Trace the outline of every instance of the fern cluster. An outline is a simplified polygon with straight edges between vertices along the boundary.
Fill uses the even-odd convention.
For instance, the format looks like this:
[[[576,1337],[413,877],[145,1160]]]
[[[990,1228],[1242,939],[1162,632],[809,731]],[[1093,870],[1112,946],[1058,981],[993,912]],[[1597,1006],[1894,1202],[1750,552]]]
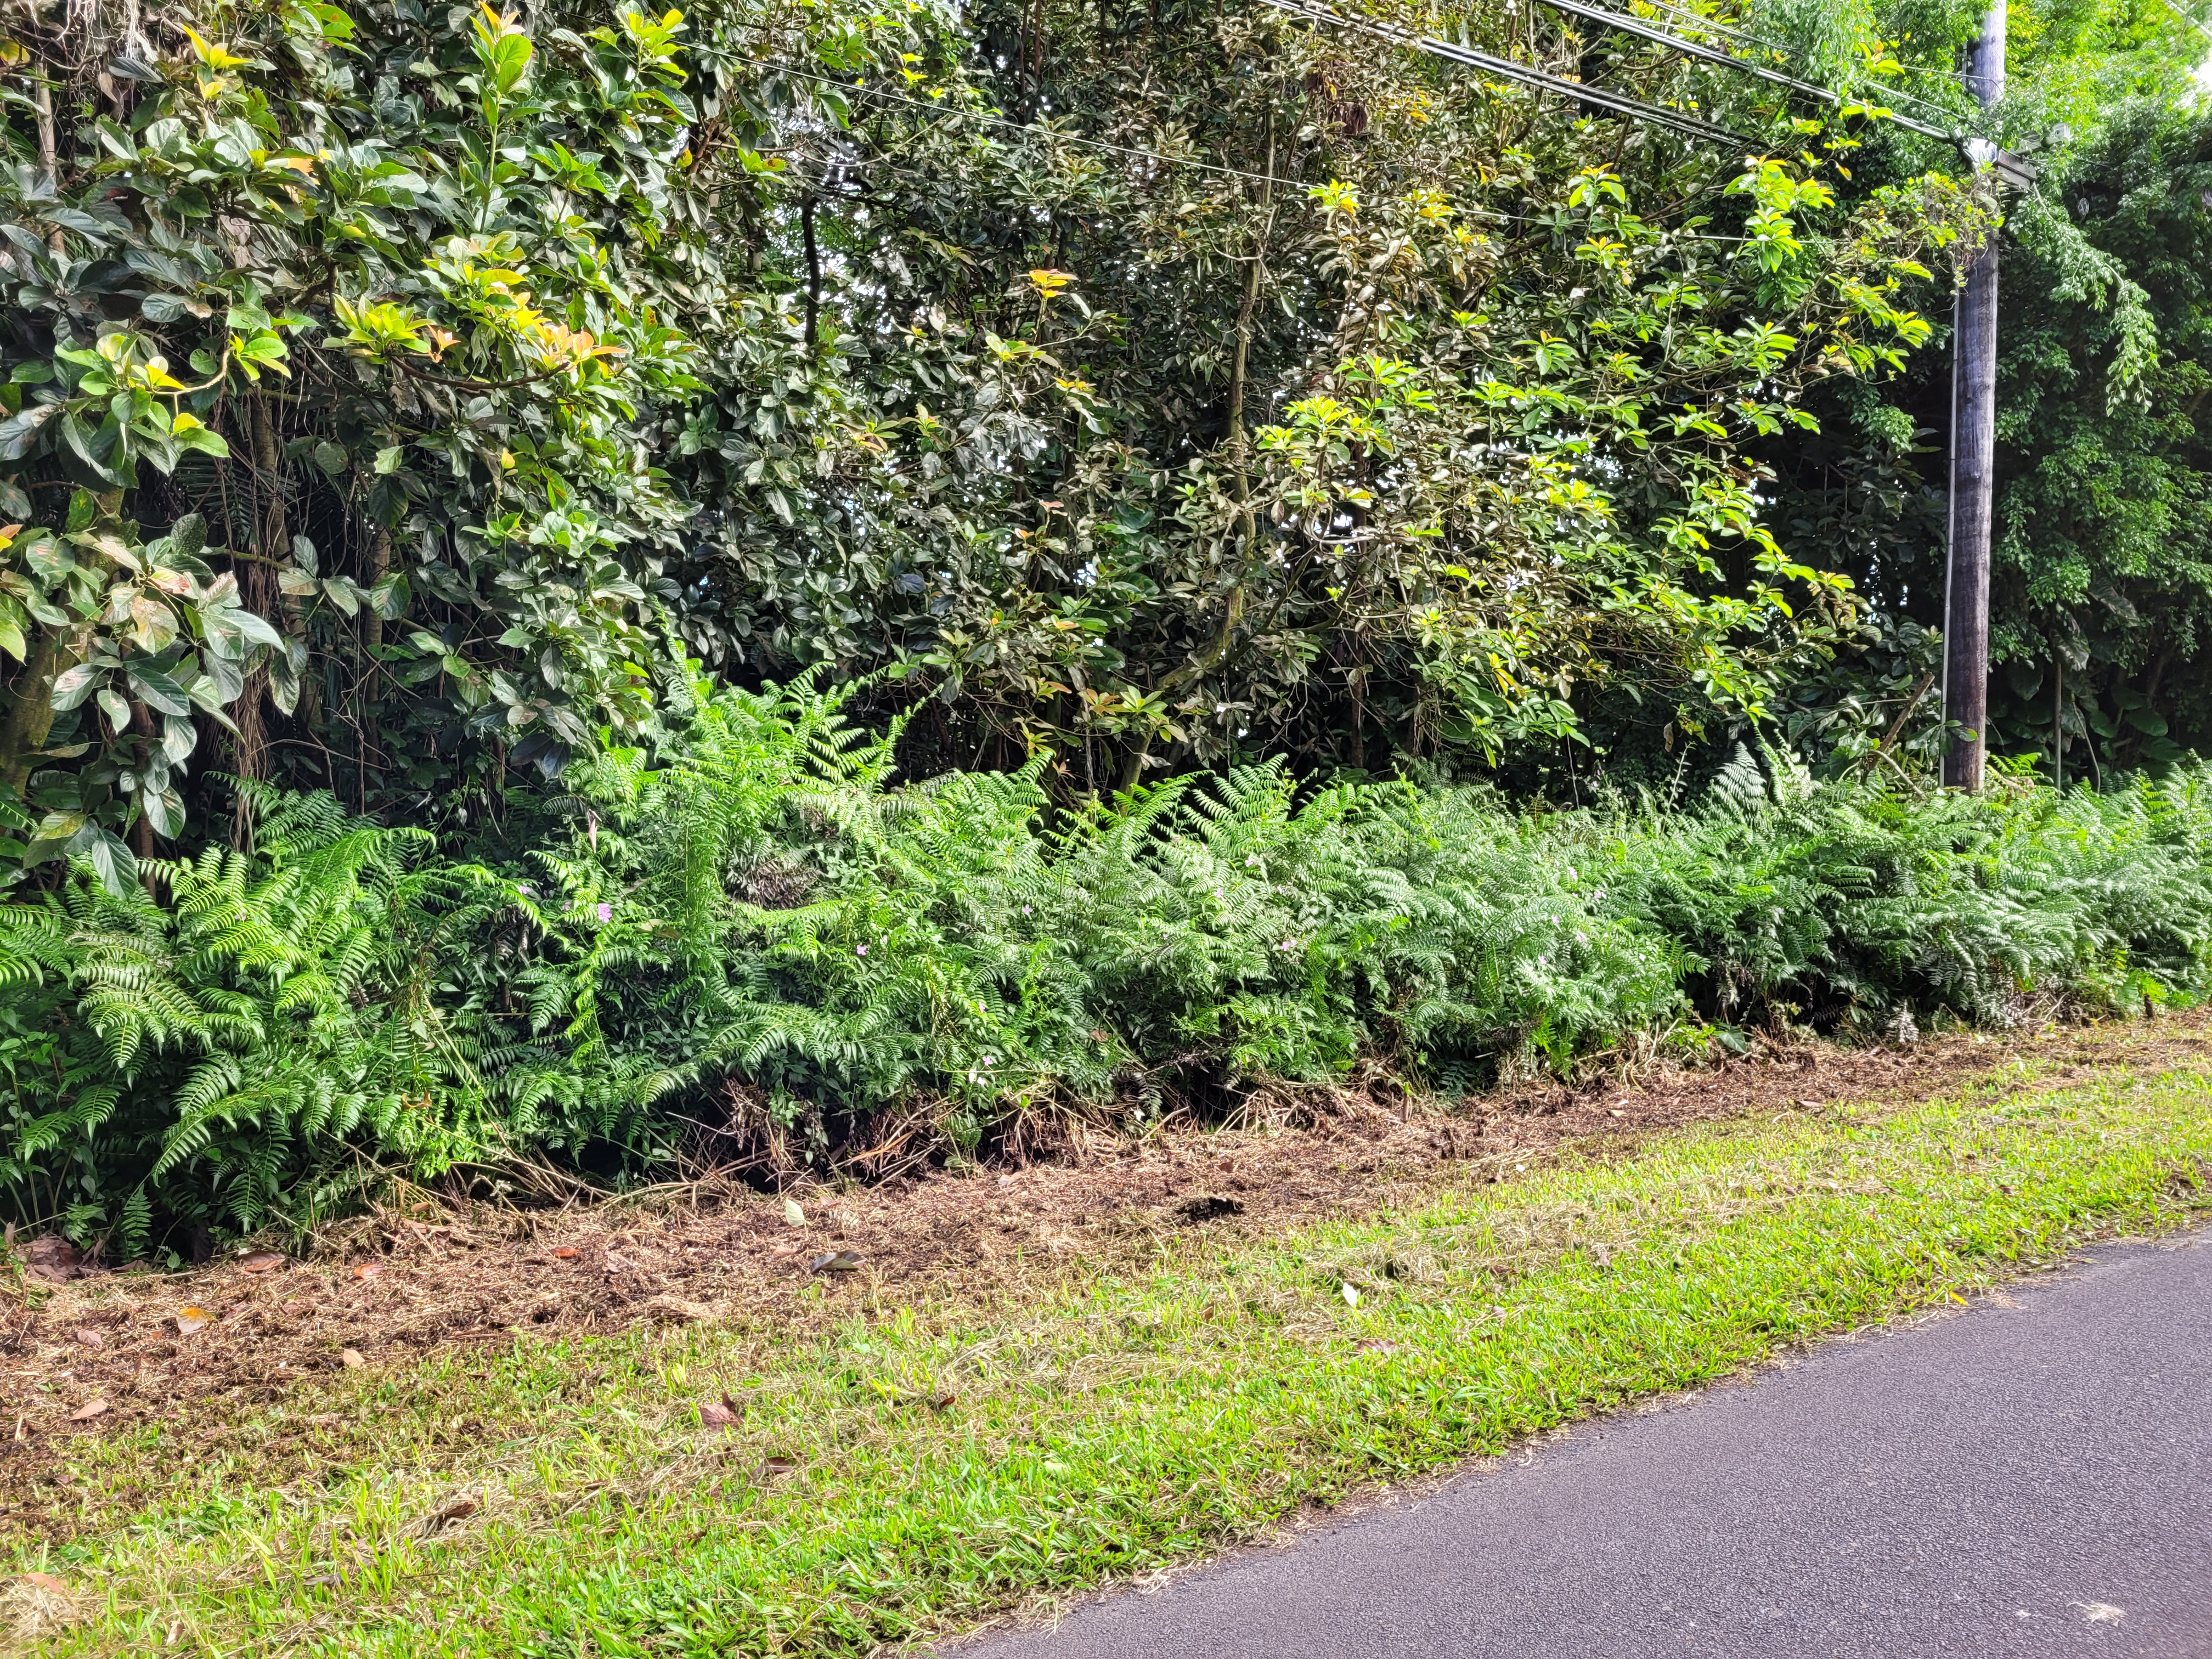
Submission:
[[[685,740],[662,759],[614,749],[571,777],[567,834],[506,872],[441,860],[422,836],[349,819],[329,799],[250,793],[255,846],[147,866],[149,889],[116,895],[85,875],[40,902],[0,909],[0,1074],[9,1080],[0,1186],[9,1214],[141,1242],[182,1222],[245,1229],[327,1212],[371,1169],[427,1173],[526,1150],[611,1174],[647,1166],[696,1125],[727,1126],[740,1103],[822,1152],[880,1113],[927,1102],[969,1144],[1023,1109],[1059,1100],[1141,1115],[1166,1097],[1337,1076],[1370,1058],[1443,1091],[1583,1057],[1640,1032],[1734,1042],[1750,1024],[1780,1018],[1842,1032],[1878,1030],[1900,1009],[2001,1021],[2022,992],[2057,988],[2116,1009],[2199,1000],[2212,986],[2212,769],[2064,796],[2013,777],[1977,798],[1808,779],[1787,763],[1742,756],[1691,809],[1516,812],[1486,791],[1367,783],[1302,788],[1278,766],[1171,781],[1070,814],[1052,808],[1042,769],[898,783],[892,733],[867,734],[811,684],[751,694],[695,684],[678,699]]]
[[[1716,1021],[1736,1020],[1780,1010],[1823,1027],[1869,1027],[1905,1002],[1974,1021],[2002,1020],[2012,999],[2039,988],[2064,989],[2110,1010],[2195,1001],[2207,994],[2212,916],[2212,772],[2201,768],[2137,779],[2114,793],[2057,793],[2015,775],[1973,797],[1936,792],[1907,794],[1843,783],[1817,787],[1786,772],[1769,787],[1749,757],[1739,757],[1698,811],[1672,817],[1644,815],[1604,839],[1627,915],[1676,941],[1696,966],[1684,987],[1693,1005]]]
[[[144,885],[112,890],[85,872],[40,905],[16,905],[0,916],[0,973],[9,982],[9,1092],[0,1148],[0,1188],[12,1218],[112,1235],[130,1251],[143,1249],[156,1222],[252,1230],[279,1216],[304,1220],[344,1202],[364,1170],[383,1162],[432,1170],[504,1144],[472,1058],[477,1033],[444,994],[440,976],[480,930],[498,890],[488,872],[425,858],[431,837],[348,818],[328,795],[295,797],[243,783],[254,849],[210,848],[191,860],[142,863]]]
[[[664,766],[617,751],[579,778],[582,832],[538,860],[545,880],[524,969],[540,1052],[525,1094],[566,1090],[649,1140],[656,1116],[693,1121],[735,1079],[788,1121],[866,1117],[920,1094],[945,1099],[972,1126],[1054,1097],[1133,1105],[1172,1088],[1334,1077],[1372,1055],[1442,1089],[1472,1087],[1508,1068],[1568,1065],[1632,1033],[1680,1025],[1700,1041],[1778,1017],[1844,1031],[1879,1030],[1901,1006],[1993,1021],[2024,991],[2059,987],[2117,1008],[2197,999],[2207,990],[2212,776],[2185,771],[2111,795],[2059,794],[2015,777],[1978,798],[1808,779],[1793,766],[1741,757],[1691,811],[1517,813],[1486,791],[1364,783],[1303,790],[1278,766],[1172,781],[1069,815],[1053,811],[1042,767],[893,785],[895,732],[869,737],[843,721],[836,693],[697,689],[688,748]]]

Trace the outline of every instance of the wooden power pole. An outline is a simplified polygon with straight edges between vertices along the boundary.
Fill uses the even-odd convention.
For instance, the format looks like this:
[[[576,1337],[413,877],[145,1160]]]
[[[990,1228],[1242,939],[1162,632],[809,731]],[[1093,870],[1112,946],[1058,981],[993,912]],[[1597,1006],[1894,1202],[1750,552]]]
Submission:
[[[1945,786],[1977,792],[1983,785],[1986,756],[1987,690],[1998,317],[1998,251],[1993,235],[1966,271],[1954,315],[1950,503],[1942,696],[1946,730],[1964,727],[1972,735],[1948,744],[1942,768]],[[1543,89],[1564,93],[1588,106],[1707,137],[1734,137],[1704,118],[1658,107],[1410,30],[1338,15],[1326,0],[1267,0],[1267,3],[1310,22],[1350,28]],[[1738,68],[1833,102],[1838,94],[1672,33],[1597,0],[1544,0],[1554,9],[1667,45],[1692,56]],[[1985,112],[2001,102],[2005,87],[2007,0],[1989,0],[1989,8],[1962,75],[1966,88]],[[1918,133],[1959,141],[1976,173],[1978,187],[1993,198],[2000,183],[2022,188],[2033,180],[2034,169],[1991,143],[1899,118],[1898,124]]]
[[[1953,739],[1943,759],[1945,786],[1975,792],[1983,785],[1986,753],[1987,684],[1997,349],[1999,257],[1994,235],[1969,265],[1955,310],[1950,524],[1945,624],[1944,713],[1947,727],[1965,726],[1970,734]],[[1965,77],[1967,88],[1986,111],[2003,95],[2007,26],[2006,0],[1992,0],[1969,56]]]

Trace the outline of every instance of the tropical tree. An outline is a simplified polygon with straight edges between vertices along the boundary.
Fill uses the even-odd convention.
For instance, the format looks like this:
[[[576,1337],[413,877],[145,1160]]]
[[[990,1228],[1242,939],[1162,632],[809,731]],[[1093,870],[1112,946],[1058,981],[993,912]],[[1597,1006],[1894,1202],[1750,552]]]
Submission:
[[[1854,621],[1849,587],[1766,523],[1759,445],[1816,428],[1808,392],[1896,372],[1932,331],[1918,308],[1986,215],[1869,104],[1818,116],[1776,89],[1622,35],[1477,11],[1453,27],[1675,110],[1649,124],[1607,118],[1271,8],[734,4],[708,13],[425,11],[392,4],[209,8],[163,22],[91,8],[36,14],[8,47],[8,317],[0,647],[11,667],[0,772],[22,866],[90,855],[113,881],[185,823],[207,767],[318,787],[386,818],[495,836],[582,749],[656,737],[659,699],[685,655],[739,681],[818,664],[928,711],[906,728],[911,769],[1001,764],[1049,747],[1062,796],[1266,747],[1313,768],[1481,763],[1579,731],[1578,689],[1611,690],[1694,726],[1717,711],[1749,717]],[[1887,182],[1858,181],[1870,146]]]
[[[1992,603],[1991,740],[1999,751],[2036,757],[2045,773],[2093,782],[2212,744],[2212,712],[2202,689],[2212,523],[2206,507],[2212,461],[2212,349],[2206,271],[2212,269],[2212,111],[2196,77],[2207,43],[2189,18],[2168,5],[2014,9],[2011,94],[1994,115],[1993,135],[2034,161],[2040,176],[2003,204],[1996,520]],[[1869,742],[1920,691],[1914,721],[1931,741],[1937,701],[1929,688],[1942,620],[1950,382],[1942,354],[1923,354],[1886,386],[1843,386],[1820,396],[1821,436],[1771,453],[1785,491],[1784,545],[1801,556],[1819,546],[1856,580],[1872,611],[1864,646],[1794,698],[1800,730]]]

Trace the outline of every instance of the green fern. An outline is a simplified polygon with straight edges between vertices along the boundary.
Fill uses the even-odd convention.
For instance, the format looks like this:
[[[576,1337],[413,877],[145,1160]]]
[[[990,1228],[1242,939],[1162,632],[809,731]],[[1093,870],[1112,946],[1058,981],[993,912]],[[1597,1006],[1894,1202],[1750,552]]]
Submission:
[[[241,783],[258,850],[211,848],[190,860],[141,861],[141,873],[166,902],[130,885],[118,893],[80,871],[34,932],[41,970],[64,974],[71,992],[65,1025],[76,1045],[64,1072],[98,1077],[64,1109],[18,1114],[1,1171],[17,1218],[36,1223],[65,1212],[143,1242],[159,1214],[168,1222],[215,1220],[246,1231],[279,1218],[300,1183],[366,1153],[428,1173],[502,1146],[501,1129],[466,1062],[471,1036],[436,1006],[439,968],[480,924],[495,883],[478,870],[422,863],[428,836],[349,819],[329,796],[289,797]]]
[[[883,1110],[935,1099],[968,1145],[1023,1108],[1061,1100],[1149,1114],[1169,1097],[1340,1075],[1368,1055],[1454,1090],[1530,1066],[1566,1070],[1633,1032],[1790,1018],[1838,1030],[1877,1029],[1899,1004],[2000,1021],[2023,991],[2055,987],[2118,1010],[2196,1000],[2212,992],[2212,771],[2185,770],[2102,796],[2002,778],[1982,797],[1813,781],[1784,753],[1741,751],[1691,808],[1522,816],[1484,791],[1361,783],[1309,789],[1276,764],[1164,783],[1064,811],[1048,799],[1043,757],[1013,772],[896,782],[894,738],[848,723],[848,696],[808,681],[752,694],[686,683],[670,699],[680,736],[662,756],[611,750],[578,767],[559,809],[570,830],[509,875],[439,860],[425,836],[350,820],[334,800],[241,785],[255,847],[144,865],[151,890],[112,892],[83,872],[46,901],[0,908],[0,977],[33,1012],[0,1021],[0,1060],[15,1082],[0,1170],[12,1214],[151,1240],[184,1220],[246,1228],[325,1212],[361,1170],[435,1170],[526,1150],[638,1174],[740,1094],[822,1151]]]

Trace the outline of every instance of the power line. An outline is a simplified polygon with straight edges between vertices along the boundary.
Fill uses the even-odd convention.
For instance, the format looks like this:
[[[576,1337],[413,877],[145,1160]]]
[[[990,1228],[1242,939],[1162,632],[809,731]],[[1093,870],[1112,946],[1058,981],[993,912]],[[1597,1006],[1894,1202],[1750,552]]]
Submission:
[[[798,76],[846,93],[876,98],[943,117],[962,117],[1034,137],[1255,183],[1269,183],[1267,177],[1230,167],[1100,140],[1010,119],[995,112],[966,105],[927,100],[818,74],[774,61],[739,55],[738,60],[758,68]],[[1531,70],[1505,60],[1502,61],[1522,76],[1540,77],[1546,87],[1576,94],[1621,112],[1658,117],[1672,125],[1686,126],[1698,137],[1717,137],[1744,143],[1739,136],[1668,110]],[[879,167],[927,182],[926,177],[872,155],[844,161],[812,158],[825,172],[841,167]],[[1484,205],[1473,210],[1484,217],[1504,223],[1553,227],[1553,220]],[[1670,231],[1674,239],[1736,245],[1750,239],[1684,231]],[[1332,15],[1310,11],[1283,0],[1268,0],[1268,3],[1316,21],[1344,21]],[[1454,61],[1486,60],[1489,55],[1436,41]]]
[[[2172,12],[2176,17],[2203,33],[2209,40],[2212,40],[2212,25],[2192,16],[2181,10],[2180,7],[2171,0],[2164,0],[2167,9]]]
[[[1778,50],[1773,43],[1763,41],[1747,32],[1665,0],[1644,0],[1655,9],[1669,13],[1711,33],[1735,40],[1747,46],[1769,50]]]
[[[1361,19],[1352,19],[1293,0],[1266,0],[1276,9],[1315,22],[1324,22],[1394,42],[1431,55],[1477,67],[1613,112],[1656,122],[1694,136],[1749,143],[1742,135],[1698,118],[1561,77],[1455,43]],[[1832,104],[1843,103],[1841,94],[1685,39],[1633,16],[1582,0],[1542,0],[1554,9],[1607,25],[1722,66],[1741,70]],[[1886,110],[1882,113],[1892,123],[1923,136],[1963,145],[1961,136]],[[1926,103],[1905,94],[1910,102]]]
[[[1826,88],[1729,55],[1716,48],[1692,41],[1630,15],[1578,0],[1542,0],[1551,9],[1611,27],[1721,65],[1740,69],[1796,91],[1834,101],[1837,95]]]
[[[1543,3],[1556,10],[1598,23],[1666,46],[1692,57],[1756,76],[1771,82],[1832,104],[1841,104],[1842,95],[1825,86],[1808,82],[1680,36],[1632,15],[1581,0],[1543,0]],[[1928,137],[1950,140],[1954,135],[1893,113],[1889,118],[1897,125]]]
[[[1314,22],[1347,27],[1561,95],[1611,113],[1654,121],[1693,137],[1747,143],[1743,136],[1697,117],[1577,82],[1464,46],[1362,20],[1354,20],[1292,0],[1266,0],[1278,9]],[[994,127],[1111,154],[1262,185],[1271,182],[1263,175],[1219,164],[1101,140],[1013,120],[994,111],[920,99],[760,58],[740,56],[739,60],[755,67],[807,80],[830,88],[944,116],[959,116]],[[1543,0],[1553,9],[1629,33],[1720,65],[1742,70],[1784,87],[1836,104],[1842,100],[1834,91],[1689,40],[1626,14],[1583,0]],[[1781,52],[1782,47],[1663,0],[1644,0],[1646,3],[1755,49]],[[1957,142],[1958,137],[1892,113],[1888,119],[1919,134]],[[2201,29],[2206,27],[2175,8],[2176,14]],[[1534,221],[1485,210],[1504,220]],[[1911,101],[1926,106],[1926,101],[1904,94]]]
[[[1738,144],[1750,141],[1729,129],[1698,118],[1547,73],[1509,59],[1435,38],[1297,3],[1295,0],[1265,0],[1269,6],[1312,22],[1323,23],[1366,34],[1559,95],[1609,112],[1670,127],[1691,137]]]
[[[1644,4],[1680,19],[1685,23],[1732,40],[1745,49],[1769,52],[1787,60],[1791,50],[1783,43],[1725,24],[1668,0],[1641,0]],[[1952,112],[1945,106],[1901,88],[1885,88],[1885,96],[1894,96],[1929,113],[1932,118],[1947,118]],[[1905,64],[1904,68],[1919,73],[1947,75],[1950,72]],[[1757,67],[1741,59],[1729,58],[1730,64],[1759,72]],[[1833,97],[1826,88],[1814,88],[1820,96]],[[1954,136],[1948,131],[1932,136],[1948,137]]]
[[[848,93],[878,98],[945,117],[960,116],[1035,137],[1254,182],[1268,183],[1267,177],[1229,167],[1102,141],[1011,119],[970,106],[926,100],[798,69],[787,64],[740,55],[738,60],[760,68],[795,76]],[[813,163],[826,169],[838,166],[882,167],[908,178],[925,177],[871,155],[842,162],[816,157]],[[1535,216],[1515,214],[1486,205],[1474,210],[1486,218],[1506,223],[1550,226],[1553,221]],[[1677,239],[1737,245],[1749,239],[1688,232],[1669,232]],[[1639,110],[1655,108],[1611,94],[1599,94]],[[1698,136],[1736,137],[1722,130],[1699,126]],[[1578,92],[1593,91],[1562,80],[1560,88]],[[1672,112],[1658,110],[1659,114],[1681,120]],[[1279,185],[1288,182],[1279,176],[1273,182]]]

